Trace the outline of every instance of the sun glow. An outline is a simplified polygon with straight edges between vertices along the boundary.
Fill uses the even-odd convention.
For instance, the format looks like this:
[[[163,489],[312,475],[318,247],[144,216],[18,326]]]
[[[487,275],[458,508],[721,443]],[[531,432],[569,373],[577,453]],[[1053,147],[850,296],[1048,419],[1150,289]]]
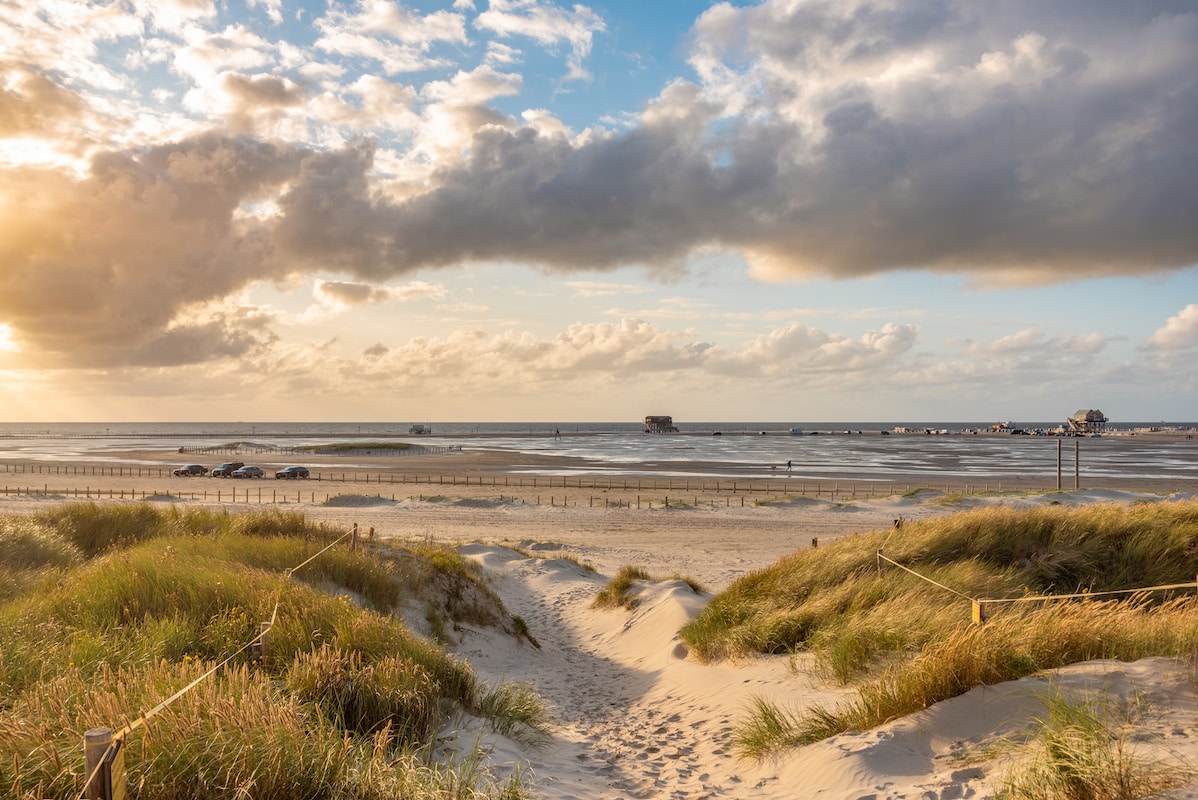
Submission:
[[[18,346],[12,337],[12,328],[6,324],[0,323],[0,352],[7,351],[14,351],[18,350]]]

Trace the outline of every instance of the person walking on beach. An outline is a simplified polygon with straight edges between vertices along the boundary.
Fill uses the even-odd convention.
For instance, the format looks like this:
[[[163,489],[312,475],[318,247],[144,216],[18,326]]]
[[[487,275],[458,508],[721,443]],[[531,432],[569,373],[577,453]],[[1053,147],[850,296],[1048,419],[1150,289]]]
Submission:
[[[792,460],[788,460],[786,463],[786,468],[788,472],[791,471],[792,467]]]
[[[560,440],[561,438],[560,429],[555,429],[555,433],[554,436],[555,440]]]

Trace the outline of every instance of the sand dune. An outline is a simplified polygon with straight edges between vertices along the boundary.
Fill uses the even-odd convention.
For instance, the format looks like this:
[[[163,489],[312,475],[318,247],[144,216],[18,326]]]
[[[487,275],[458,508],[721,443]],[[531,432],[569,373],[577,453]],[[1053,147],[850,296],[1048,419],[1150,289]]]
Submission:
[[[970,692],[874,730],[838,736],[761,764],[738,760],[730,743],[733,726],[756,694],[792,709],[834,704],[848,696],[848,689],[822,681],[803,658],[770,657],[737,664],[698,665],[673,633],[700,610],[706,600],[680,580],[645,583],[635,611],[595,611],[588,606],[607,578],[584,570],[570,560],[539,557],[554,551],[526,542],[521,548],[536,558],[491,545],[464,545],[462,551],[486,567],[509,610],[524,617],[542,648],[500,640],[492,633],[467,631],[459,650],[485,678],[531,682],[549,702],[559,722],[552,741],[540,749],[527,749],[491,736],[492,760],[502,769],[518,768],[543,796],[554,798],[832,798],[848,800],[927,800],[992,796],[1026,748],[1021,746],[1053,695],[1148,709],[1129,738],[1144,758],[1176,765],[1198,765],[1198,704],[1192,669],[1173,659],[1152,658],[1133,663],[1096,661]],[[1168,795],[1177,798],[1198,796],[1192,789]]]

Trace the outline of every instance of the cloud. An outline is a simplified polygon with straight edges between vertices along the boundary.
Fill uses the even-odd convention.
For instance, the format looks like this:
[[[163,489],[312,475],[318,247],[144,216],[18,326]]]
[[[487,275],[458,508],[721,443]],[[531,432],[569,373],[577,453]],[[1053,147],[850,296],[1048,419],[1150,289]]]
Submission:
[[[887,365],[908,353],[918,340],[919,330],[918,326],[889,323],[879,330],[867,332],[856,340],[796,323],[792,323],[750,341],[742,351],[721,356],[715,366],[717,372],[731,377],[784,378],[793,379],[803,375],[814,375],[832,372],[840,375],[876,369],[878,375],[885,374]]]
[[[0,138],[35,136],[49,136],[57,138],[78,125],[87,112],[87,102],[77,94],[65,88],[47,76],[18,64],[0,64]]]
[[[282,0],[248,0],[249,8],[260,7],[265,9],[268,16],[275,25],[283,23],[282,7]]]
[[[393,206],[362,203],[363,221],[389,231],[388,246],[357,266],[372,276],[484,259],[529,262],[562,272],[640,264],[663,273],[682,269],[690,255],[713,245],[745,253],[759,278],[776,281],[816,275],[847,278],[897,270],[959,271],[979,283],[1033,284],[1182,268],[1198,261],[1198,228],[1190,223],[1198,200],[1198,158],[1189,141],[1198,124],[1198,52],[1189,46],[1198,30],[1198,15],[1119,4],[1065,7],[1051,16],[1032,3],[958,8],[942,15],[921,4],[901,13],[873,3],[802,5],[771,3],[740,9],[720,5],[697,23],[695,53],[701,54],[706,84],[672,83],[645,109],[635,127],[623,133],[592,131],[576,137],[518,126],[481,104],[517,86],[484,69],[425,87],[427,131],[441,131],[426,189]],[[381,233],[369,226],[366,237],[381,242]]]
[[[389,74],[418,71],[446,65],[447,61],[429,54],[432,47],[439,42],[462,44],[467,41],[464,18],[460,13],[440,11],[422,15],[400,4],[378,0],[362,0],[353,13],[333,6],[327,14],[315,23],[320,35],[315,44],[316,48],[329,53],[376,62]]]
[[[225,73],[221,78],[218,91],[213,94],[214,105],[224,113],[230,132],[235,135],[269,134],[280,125],[284,125],[304,107],[307,93],[304,88],[287,79],[268,75],[244,75],[236,73]]]
[[[575,290],[575,295],[581,297],[599,297],[629,294],[641,294],[649,291],[648,287],[637,284],[621,284],[591,281],[566,281],[565,285]]]
[[[594,34],[605,31],[606,26],[602,18],[587,6],[576,3],[570,11],[539,0],[490,0],[488,10],[478,15],[474,23],[477,28],[491,32],[501,37],[521,36],[530,38],[540,44],[550,46],[565,42],[570,45],[571,53],[567,60],[568,69],[567,80],[588,79],[590,74],[583,65],[591,52]]]
[[[1176,315],[1169,318],[1164,326],[1160,328],[1142,345],[1142,349],[1152,351],[1183,351],[1198,348],[1198,304],[1189,304]]]
[[[448,293],[444,286],[421,281],[416,281],[400,286],[375,286],[362,283],[316,279],[313,290],[313,296],[322,306],[338,311],[344,311],[356,306],[382,303],[393,300],[404,302],[416,299],[429,299],[435,301],[444,300]]]
[[[318,279],[315,283],[313,290],[313,296],[323,305],[336,308],[342,310],[363,304],[383,302],[391,298],[391,294],[386,288],[370,286],[366,284],[337,281],[329,281]]]
[[[1191,45],[1198,30],[1198,17],[1186,3],[1064,3],[1049,13],[1032,1],[976,6],[911,3],[898,5],[866,1],[831,4],[766,3],[738,10],[722,3],[699,19],[693,62],[707,80],[705,89],[737,109],[741,119],[758,118],[785,132],[776,153],[781,168],[773,185],[795,187],[782,193],[778,220],[743,245],[763,277],[784,278],[801,274],[863,275],[891,269],[924,268],[986,276],[991,282],[1043,283],[1103,274],[1127,274],[1187,266],[1198,257],[1198,235],[1183,224],[1184,209],[1194,208],[1198,156],[1184,143],[1198,116],[1198,55]]]
[[[143,18],[124,4],[86,4],[58,2],[52,0],[0,3],[0,52],[7,63],[24,65],[28,69],[50,76],[66,75],[79,87],[109,91],[128,90],[130,82],[112,70],[101,56],[101,45],[140,36],[145,26]]]
[[[1068,355],[1091,355],[1099,352],[1107,345],[1108,339],[1097,333],[1073,336],[1046,336],[1043,332],[1033,329],[1026,329],[990,342],[969,342],[965,350],[971,355],[989,358],[993,357],[1030,356],[1047,361],[1059,356]]]
[[[186,110],[167,122],[121,104],[131,78],[116,73],[102,46],[146,36],[152,14],[145,4],[77,7],[1,6],[0,137],[74,136],[74,147],[96,153],[83,177],[29,165],[0,171],[0,317],[22,344],[64,363],[164,362],[201,353],[185,334],[201,330],[215,357],[257,346],[241,335],[242,317],[181,321],[186,314],[257,281],[334,275],[343,289],[389,286],[429,270],[486,261],[530,265],[560,276],[636,264],[662,278],[680,275],[691,259],[714,250],[743,252],[762,279],[787,280],[816,274],[844,278],[910,269],[963,273],[976,282],[1041,283],[1176,269],[1198,263],[1198,151],[1191,145],[1198,118],[1198,15],[1182,0],[1139,3],[1011,0],[1001,6],[912,2],[791,3],[769,0],[754,6],[715,5],[697,21],[690,40],[695,79],[670,82],[625,128],[572,131],[544,109],[516,110],[524,79],[483,63],[408,87],[374,74],[439,65],[440,49],[467,48],[466,7],[424,15],[392,1],[336,5],[319,21],[315,50],[268,40],[257,28],[234,24],[207,31],[214,5],[203,2],[165,4],[177,26],[154,47],[177,42],[173,71],[192,84]],[[914,329],[900,326],[869,339],[844,339],[798,327],[776,331],[736,358],[695,341],[678,347],[684,364],[701,360],[752,373],[774,352],[792,351],[803,366],[867,363],[913,346]],[[503,0],[477,16],[476,31],[568,48],[580,70],[604,21],[587,7]],[[1057,340],[1031,331],[972,348],[993,358],[1033,356],[1038,348],[1084,357],[1105,346],[1096,335]],[[1146,342],[1147,350],[1179,346],[1191,333],[1188,308]],[[104,146],[96,115],[135,129],[136,147]],[[221,131],[150,145],[155,132],[212,124]],[[345,55],[340,65],[319,65],[311,80],[300,77],[319,52]],[[474,48],[482,61],[507,50]],[[345,139],[356,128],[381,138]]]
[[[206,136],[134,153],[111,153],[94,159],[89,176],[81,180],[57,171],[13,167],[0,172],[4,193],[0,198],[0,317],[18,333],[30,352],[42,352],[48,363],[98,366],[145,363],[244,352],[248,342],[235,328],[247,320],[183,321],[189,309],[227,296],[253,280],[284,276],[289,268],[273,260],[271,243],[255,220],[238,217],[240,203],[259,198],[299,171],[306,151],[244,139]],[[206,344],[187,337],[188,330],[203,328]]]
[[[1190,223],[1198,203],[1198,156],[1189,141],[1198,125],[1198,17],[1184,5],[1071,4],[1049,14],[1030,2],[936,10],[926,3],[894,8],[865,1],[843,5],[766,3],[746,8],[718,5],[696,24],[694,53],[705,83],[673,82],[644,111],[634,128],[616,134],[595,129],[577,137],[519,126],[486,104],[518,89],[518,79],[481,69],[425,87],[423,150],[432,166],[425,189],[394,205],[371,202],[364,185],[354,199],[362,234],[380,246],[367,258],[353,235],[342,237],[359,254],[340,258],[371,277],[480,260],[513,260],[567,272],[640,263],[663,273],[682,269],[690,255],[713,245],[744,253],[761,279],[782,280],[818,275],[847,278],[903,269],[963,273],[979,284],[1037,284],[1183,268],[1198,261],[1198,228]],[[522,19],[543,6],[501,6]],[[347,216],[335,230],[347,232],[355,220]]]

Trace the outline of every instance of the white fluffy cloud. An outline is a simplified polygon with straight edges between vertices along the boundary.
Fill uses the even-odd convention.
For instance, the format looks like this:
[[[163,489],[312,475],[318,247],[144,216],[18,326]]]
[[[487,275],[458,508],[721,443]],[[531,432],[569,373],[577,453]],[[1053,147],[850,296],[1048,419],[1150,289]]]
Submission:
[[[478,15],[474,23],[477,28],[491,32],[501,37],[527,37],[543,45],[553,46],[560,42],[568,43],[571,53],[567,61],[569,70],[566,76],[567,80],[587,79],[591,76],[584,65],[592,49],[594,35],[607,29],[603,19],[596,12],[584,5],[576,4],[570,10],[539,0],[489,0],[488,10]]]
[[[1154,333],[1144,345],[1144,349],[1162,351],[1181,351],[1198,349],[1198,304],[1189,304],[1176,315],[1169,318],[1164,325]]]

